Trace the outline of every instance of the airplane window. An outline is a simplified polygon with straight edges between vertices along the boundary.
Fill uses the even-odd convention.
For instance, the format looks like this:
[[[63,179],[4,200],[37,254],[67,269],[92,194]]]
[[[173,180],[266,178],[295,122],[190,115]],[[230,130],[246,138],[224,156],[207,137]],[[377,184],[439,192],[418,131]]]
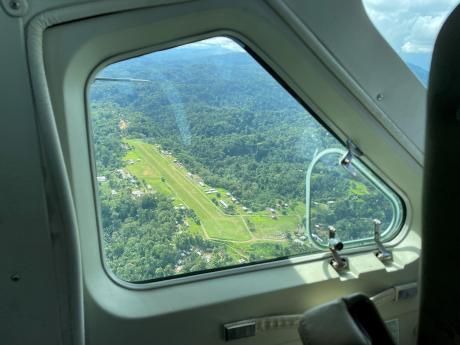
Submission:
[[[372,233],[372,219],[381,219],[387,237],[401,228],[403,205],[390,189],[375,188],[378,178],[354,174],[360,166],[341,167],[339,160],[347,151],[345,146],[332,135],[241,46],[229,38],[218,37],[136,57],[109,65],[100,71],[90,86],[89,97],[103,244],[106,264],[114,274],[125,281],[143,282],[308,254],[318,250],[327,239],[321,230],[307,231],[308,225],[334,225],[338,235],[346,241],[369,239]],[[335,149],[335,155],[318,158],[313,169],[309,169],[310,163],[327,149]]]
[[[363,3],[369,17],[379,31],[406,64],[425,86],[427,86],[432,53],[434,45],[437,35],[448,16],[459,3],[459,0],[428,0],[420,1],[398,0],[389,1],[377,0],[363,0]]]

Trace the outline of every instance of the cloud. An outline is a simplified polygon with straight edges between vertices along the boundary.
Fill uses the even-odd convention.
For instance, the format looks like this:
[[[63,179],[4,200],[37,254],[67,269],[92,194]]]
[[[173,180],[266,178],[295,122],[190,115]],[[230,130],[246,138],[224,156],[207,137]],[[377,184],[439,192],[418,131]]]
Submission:
[[[430,53],[432,52],[435,40],[438,33],[447,16],[447,12],[437,16],[421,16],[415,19],[411,26],[410,31],[404,38],[404,42],[400,49],[406,53]]]
[[[447,17],[460,0],[363,0],[363,3],[371,20],[380,32],[394,49],[399,53],[414,54],[431,54],[436,37],[442,25]]]
[[[411,54],[420,54],[431,53],[432,51],[432,47],[428,45],[422,45],[408,41],[409,42],[404,43],[401,49],[403,52]]]

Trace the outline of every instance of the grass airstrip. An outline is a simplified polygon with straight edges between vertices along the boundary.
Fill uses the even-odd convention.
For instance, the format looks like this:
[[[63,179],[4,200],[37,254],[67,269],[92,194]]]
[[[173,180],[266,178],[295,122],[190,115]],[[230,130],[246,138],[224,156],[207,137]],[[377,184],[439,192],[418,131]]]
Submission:
[[[130,139],[125,141],[131,148],[124,159],[129,163],[125,166],[137,179],[145,181],[155,191],[174,198],[174,205],[192,209],[201,221],[199,225],[191,220],[189,222],[189,232],[202,234],[205,238],[224,242],[238,254],[239,248],[246,252],[246,246],[257,245],[262,248],[267,246],[285,242],[285,234],[296,230],[300,223],[306,207],[300,204],[292,208],[285,208],[285,216],[276,209],[276,219],[272,219],[273,213],[269,211],[251,212],[233,198],[230,191],[213,187],[207,185],[197,177],[186,170],[172,155],[161,150],[158,146],[149,144],[142,141]],[[224,204],[233,206],[237,214],[229,215],[224,212]],[[211,199],[219,200],[217,206]]]

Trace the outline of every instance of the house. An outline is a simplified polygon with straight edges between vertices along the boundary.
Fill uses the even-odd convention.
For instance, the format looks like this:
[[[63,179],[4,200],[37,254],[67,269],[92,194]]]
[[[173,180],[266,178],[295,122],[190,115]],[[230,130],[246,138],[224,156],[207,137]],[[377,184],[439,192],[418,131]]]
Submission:
[[[117,195],[118,194],[117,191],[112,189],[111,192],[112,195]]]
[[[242,208],[243,211],[248,211],[248,208],[244,206]]]
[[[312,238],[321,243],[324,241],[316,234],[312,234],[312,236],[311,234]]]
[[[122,179],[127,179],[129,178],[129,174],[127,173],[122,169],[117,169],[116,171],[120,174]]]
[[[225,201],[221,200],[219,200],[219,202],[226,210],[228,207],[228,206]]]
[[[198,182],[200,186],[204,187],[205,186],[204,182],[200,181]]]
[[[97,176],[97,181],[100,182],[106,182],[107,180],[106,176]]]
[[[138,190],[133,190],[131,193],[133,196],[138,197],[142,196],[144,193],[142,191]]]

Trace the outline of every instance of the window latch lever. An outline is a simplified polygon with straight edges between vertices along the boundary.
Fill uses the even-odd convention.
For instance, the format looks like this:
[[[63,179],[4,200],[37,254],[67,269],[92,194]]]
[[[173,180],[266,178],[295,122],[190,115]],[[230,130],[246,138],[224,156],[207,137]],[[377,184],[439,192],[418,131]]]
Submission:
[[[355,170],[352,166],[352,160],[354,156],[359,157],[363,155],[363,153],[351,139],[347,139],[347,151],[344,156],[340,159],[340,165],[350,172],[352,176],[356,177],[356,175],[357,175]]]
[[[382,261],[388,261],[392,260],[392,253],[384,247],[384,246],[381,240],[381,222],[378,218],[373,220],[374,228],[374,240],[377,246],[378,250],[376,254],[377,258]]]
[[[331,252],[333,258],[331,262],[332,267],[337,271],[342,271],[346,269],[347,269],[348,264],[346,259],[341,257],[339,253],[343,248],[344,246],[343,242],[342,242],[337,238],[336,237],[336,230],[333,226],[329,226],[328,228],[329,236],[329,240],[328,245]]]

